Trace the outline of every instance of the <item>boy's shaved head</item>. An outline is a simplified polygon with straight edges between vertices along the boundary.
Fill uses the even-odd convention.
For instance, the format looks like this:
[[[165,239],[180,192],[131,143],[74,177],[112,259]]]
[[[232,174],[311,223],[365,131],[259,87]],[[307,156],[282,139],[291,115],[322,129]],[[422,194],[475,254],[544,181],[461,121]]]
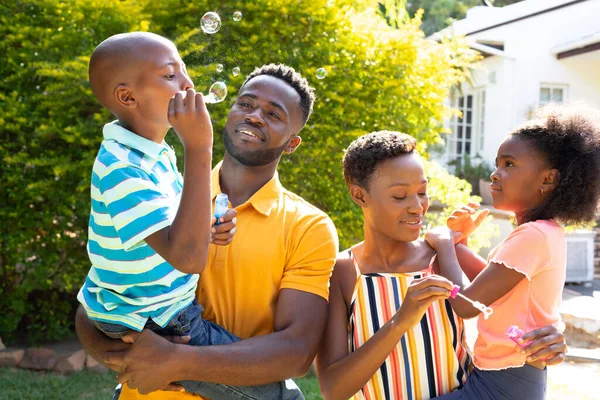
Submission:
[[[90,84],[93,94],[103,106],[116,114],[116,104],[113,94],[116,87],[121,84],[134,84],[140,70],[140,62],[147,61],[151,49],[158,47],[170,47],[176,50],[174,44],[167,39],[155,34],[147,32],[132,32],[114,35],[100,43],[91,55],[89,67],[89,76]]]

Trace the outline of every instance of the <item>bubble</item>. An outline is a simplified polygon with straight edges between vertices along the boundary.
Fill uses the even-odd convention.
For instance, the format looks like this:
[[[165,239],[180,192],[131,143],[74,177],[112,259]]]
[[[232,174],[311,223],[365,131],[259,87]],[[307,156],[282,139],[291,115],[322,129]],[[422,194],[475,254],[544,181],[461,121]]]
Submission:
[[[59,32],[63,30],[63,27],[59,27],[58,29],[57,27],[57,31],[59,31]]]
[[[238,67],[234,67],[232,70],[232,74],[235,76],[239,75],[240,73],[240,68]]]
[[[237,22],[239,22],[242,18],[242,12],[240,11],[235,11],[233,14],[233,20]]]
[[[327,74],[327,70],[324,68],[318,68],[316,72],[316,77],[319,79],[323,79],[325,78]]]
[[[211,104],[218,103],[222,101],[226,98],[227,94],[227,87],[225,83],[220,81],[214,83],[209,89],[209,93],[204,99],[205,103]]]
[[[201,19],[201,27],[204,32],[208,34],[213,34],[219,31],[221,24],[221,20],[219,16],[216,12],[206,12]]]
[[[217,64],[216,69],[217,72],[220,73],[222,72],[224,68],[222,64]]]
[[[35,52],[34,55],[37,56],[38,56],[38,52]]]

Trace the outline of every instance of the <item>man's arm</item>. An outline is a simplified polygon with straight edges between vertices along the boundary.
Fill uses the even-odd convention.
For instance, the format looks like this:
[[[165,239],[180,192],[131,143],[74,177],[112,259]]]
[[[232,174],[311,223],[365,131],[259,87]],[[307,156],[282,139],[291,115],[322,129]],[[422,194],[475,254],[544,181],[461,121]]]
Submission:
[[[195,347],[171,343],[150,331],[146,330],[137,338],[129,351],[107,352],[104,357],[105,364],[119,364],[122,368],[119,377],[119,382],[127,382],[130,388],[137,388],[142,394],[157,390],[174,381],[189,380],[202,381],[241,386],[249,386],[270,383],[293,377],[303,376],[307,371],[316,353],[326,320],[327,304],[325,299],[317,295],[293,289],[282,289],[277,300],[274,323],[275,333],[252,338],[231,344]]]
[[[95,328],[88,318],[86,313],[81,304],[76,312],[75,325],[77,335],[87,354],[91,356],[100,363],[118,372],[120,370],[120,366],[104,362],[103,357],[104,353],[108,351],[126,351],[131,345],[120,340],[116,339],[112,339],[105,335]]]

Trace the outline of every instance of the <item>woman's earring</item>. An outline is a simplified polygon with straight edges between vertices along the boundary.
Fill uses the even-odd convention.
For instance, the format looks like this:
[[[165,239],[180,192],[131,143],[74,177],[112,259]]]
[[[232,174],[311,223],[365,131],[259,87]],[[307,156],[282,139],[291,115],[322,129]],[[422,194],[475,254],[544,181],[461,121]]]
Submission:
[[[541,194],[543,195],[544,194],[544,190],[542,189],[540,189]]]

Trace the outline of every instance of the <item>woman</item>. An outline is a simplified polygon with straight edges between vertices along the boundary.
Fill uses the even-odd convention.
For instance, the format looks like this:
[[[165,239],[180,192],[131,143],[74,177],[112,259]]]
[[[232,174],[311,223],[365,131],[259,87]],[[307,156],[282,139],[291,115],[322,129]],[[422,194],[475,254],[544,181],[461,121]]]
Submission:
[[[364,241],[339,254],[331,280],[328,321],[317,359],[317,371],[322,392],[326,400],[341,399],[429,399],[449,392],[463,385],[471,365],[471,359],[466,347],[463,322],[452,310],[447,300],[452,284],[444,278],[434,275],[431,268],[433,250],[418,236],[429,205],[427,182],[421,160],[415,150],[416,142],[411,136],[384,131],[367,134],[353,142],[347,150],[344,159],[344,175],[353,200],[362,208],[364,216]],[[561,362],[566,348],[563,336],[552,326],[529,333],[527,339],[536,341],[525,349],[534,357],[546,359],[547,366]],[[481,261],[464,246],[457,249],[462,267],[471,279],[481,268]]]

